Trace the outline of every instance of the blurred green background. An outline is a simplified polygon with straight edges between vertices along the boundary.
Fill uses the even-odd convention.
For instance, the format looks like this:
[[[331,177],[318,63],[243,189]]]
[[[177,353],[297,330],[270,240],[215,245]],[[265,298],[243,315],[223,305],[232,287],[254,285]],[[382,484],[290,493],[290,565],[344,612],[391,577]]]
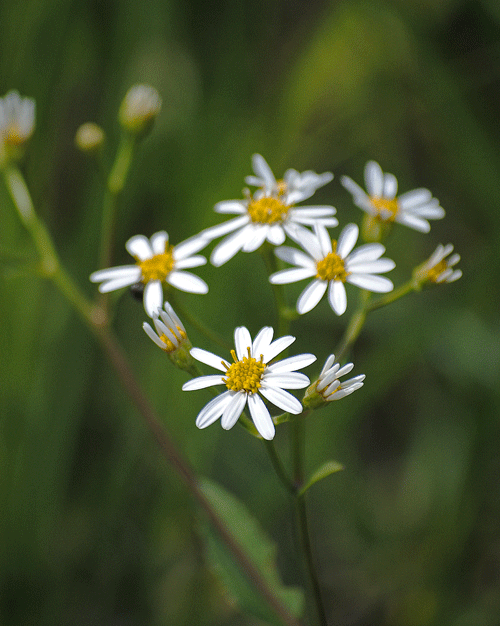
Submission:
[[[134,162],[118,218],[116,264],[129,263],[123,244],[131,235],[166,229],[175,243],[220,220],[211,209],[216,201],[240,196],[253,151],[264,155],[278,177],[289,167],[335,172],[335,180],[316,194],[315,202],[336,205],[341,225],[362,218],[338,180],[345,173],[361,184],[364,163],[372,158],[398,177],[401,192],[422,186],[430,188],[448,213],[425,235],[398,226],[388,242],[388,256],[398,262],[392,277],[398,285],[440,243],[454,242],[464,275],[457,283],[414,295],[372,314],[352,354],[356,373],[367,375],[363,390],[313,416],[307,433],[308,470],[333,457],[347,469],[313,488],[309,495],[313,541],[330,624],[341,626],[497,626],[500,618],[499,294],[500,172],[500,5],[497,0],[289,1],[111,0],[3,0],[0,6],[0,94],[14,88],[37,101],[37,126],[23,168],[39,213],[46,222],[66,266],[90,297],[97,292],[87,277],[96,268],[102,189],[98,168],[74,148],[74,134],[81,123],[92,120],[106,128],[110,160],[120,134],[115,114],[127,89],[135,82],[151,82],[164,98],[161,115]],[[205,560],[197,508],[143,426],[89,332],[52,285],[35,277],[10,258],[2,261],[0,308],[0,623],[4,626],[80,625],[133,626],[258,624],[238,613]],[[140,330],[145,317],[141,304],[125,293],[118,302],[115,325],[139,378],[176,441],[199,472],[213,478],[241,498],[278,543],[278,562],[286,584],[300,584],[290,504],[276,479],[262,445],[239,428],[225,433],[218,424],[200,432],[193,422],[208,396],[179,390],[185,379]],[[208,265],[197,272],[210,284],[209,296],[181,295],[183,304],[231,339],[234,326],[244,324],[253,332],[275,320],[260,255],[239,255],[218,270]],[[337,319],[325,302],[293,325],[296,352],[315,352],[319,363],[334,349],[356,301],[351,290],[347,315]],[[0,189],[0,247],[35,261],[32,245],[1,184]],[[279,451],[288,451],[287,426],[281,426],[276,439]],[[220,352],[188,326],[193,344]],[[289,288],[291,302],[302,285]]]

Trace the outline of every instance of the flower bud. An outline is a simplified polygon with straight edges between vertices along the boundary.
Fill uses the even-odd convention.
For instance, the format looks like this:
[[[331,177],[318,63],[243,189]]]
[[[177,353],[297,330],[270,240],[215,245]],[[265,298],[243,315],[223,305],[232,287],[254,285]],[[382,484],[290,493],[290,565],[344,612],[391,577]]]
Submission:
[[[462,275],[462,270],[452,268],[460,261],[460,255],[455,253],[449,256],[453,250],[453,245],[448,243],[445,247],[440,243],[429,259],[415,269],[413,273],[413,280],[416,289],[420,290],[425,284],[430,283],[438,284],[443,283],[450,283],[459,279]]]
[[[151,130],[153,123],[160,111],[162,102],[157,90],[151,86],[146,84],[138,84],[131,87],[126,94],[121,104],[119,111],[119,120],[122,127],[130,133],[139,137],[143,137]]]
[[[158,309],[157,313],[153,315],[153,321],[156,331],[146,322],[143,324],[143,328],[146,333],[154,342],[159,347],[165,352],[175,366],[182,370],[189,372],[194,364],[194,360],[190,353],[192,345],[187,336],[184,326],[169,303],[165,302],[164,306],[165,310]]]
[[[75,136],[75,143],[78,149],[85,153],[92,155],[98,152],[104,144],[105,138],[105,134],[102,128],[96,124],[91,122],[89,122],[81,125],[78,129]]]
[[[36,107],[35,100],[31,98],[22,98],[17,91],[13,90],[6,94],[4,98],[0,98],[0,160],[5,164],[11,161],[19,161],[24,154],[25,146],[35,129],[35,115]]]

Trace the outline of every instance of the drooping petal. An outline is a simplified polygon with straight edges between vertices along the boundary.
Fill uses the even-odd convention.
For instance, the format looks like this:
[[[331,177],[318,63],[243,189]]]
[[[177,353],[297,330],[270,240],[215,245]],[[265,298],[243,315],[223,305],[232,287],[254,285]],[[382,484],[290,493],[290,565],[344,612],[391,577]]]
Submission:
[[[251,416],[256,428],[263,438],[267,440],[273,440],[275,433],[275,428],[269,412],[264,403],[258,394],[250,394],[248,397],[248,404]]]
[[[221,416],[229,402],[232,400],[232,393],[228,390],[210,401],[199,413],[196,420],[196,426],[201,429],[206,428],[217,420]]]
[[[345,311],[347,306],[347,299],[345,287],[343,282],[339,281],[330,281],[329,289],[328,294],[329,303],[332,309],[338,316],[342,315]]]
[[[225,430],[229,430],[234,426],[241,414],[247,402],[247,394],[243,391],[235,393],[225,408],[221,418],[221,425]]]
[[[161,282],[156,280],[147,283],[144,288],[143,301],[145,310],[149,317],[153,317],[162,306],[163,302],[163,292]]]
[[[298,299],[296,307],[299,314],[305,314],[314,308],[319,302],[323,296],[329,283],[320,279],[314,280],[303,290]]]

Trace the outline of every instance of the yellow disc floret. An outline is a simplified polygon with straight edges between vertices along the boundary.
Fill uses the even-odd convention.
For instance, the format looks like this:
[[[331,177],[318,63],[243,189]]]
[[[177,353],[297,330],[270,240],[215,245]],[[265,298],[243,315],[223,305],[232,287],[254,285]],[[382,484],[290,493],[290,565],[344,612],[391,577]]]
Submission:
[[[271,224],[280,223],[284,221],[288,213],[290,206],[285,205],[282,201],[277,198],[270,196],[265,196],[257,200],[251,199],[248,206],[248,213],[251,219],[254,223]]]
[[[156,280],[163,281],[173,269],[175,262],[173,256],[174,246],[169,246],[168,241],[165,245],[165,253],[157,254],[150,258],[142,261],[137,260],[137,264],[140,268],[142,273],[141,280],[144,284]]]
[[[349,274],[345,268],[344,261],[336,252],[337,241],[332,240],[332,245],[333,251],[316,263],[317,271],[316,277],[323,280],[328,281],[332,280],[345,282],[346,279]]]
[[[251,354],[250,347],[247,347],[248,357],[243,357],[241,361],[237,360],[236,354],[234,350],[230,351],[234,361],[229,367],[223,362],[223,366],[227,367],[226,376],[223,380],[229,390],[238,391],[244,391],[248,393],[256,393],[261,385],[261,381],[266,365],[263,361],[263,355],[260,355],[260,359],[258,362]]]
[[[440,276],[448,269],[448,262],[444,259],[427,271],[427,279],[431,282],[437,283]]]
[[[178,326],[176,326],[175,330],[172,328],[169,329],[172,333],[178,340],[178,344],[174,344],[171,339],[164,334],[160,335],[161,341],[165,344],[165,348],[163,348],[165,352],[169,353],[173,352],[178,349],[180,343],[181,343],[187,339],[187,335],[185,331]]]
[[[398,203],[396,198],[390,200],[382,197],[374,196],[370,198],[371,205],[377,210],[377,217],[383,221],[393,222],[395,219],[399,209]]]

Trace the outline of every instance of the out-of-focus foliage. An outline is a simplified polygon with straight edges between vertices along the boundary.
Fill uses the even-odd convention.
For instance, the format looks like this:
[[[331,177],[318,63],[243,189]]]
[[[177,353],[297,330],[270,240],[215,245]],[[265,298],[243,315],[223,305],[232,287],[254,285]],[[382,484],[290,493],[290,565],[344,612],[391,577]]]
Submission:
[[[278,176],[285,168],[332,170],[336,178],[314,198],[337,207],[341,225],[362,218],[337,180],[344,173],[361,182],[363,165],[371,157],[399,178],[401,192],[421,186],[430,188],[448,214],[425,235],[397,227],[386,247],[398,265],[392,276],[399,283],[441,243],[454,242],[464,275],[457,283],[411,296],[371,315],[351,358],[367,378],[362,391],[315,414],[307,430],[308,474],[327,459],[336,458],[346,470],[316,485],[308,495],[314,547],[331,624],[357,626],[497,626],[500,609],[500,460],[499,449],[500,295],[500,11],[496,0],[290,1],[136,1],[4,0],[0,5],[0,94],[14,88],[37,101],[37,125],[23,166],[37,209],[53,234],[64,263],[89,295],[96,293],[87,276],[97,267],[102,190],[101,173],[74,146],[74,133],[83,122],[95,121],[105,129],[109,162],[119,135],[117,109],[128,87],[137,82],[154,84],[163,99],[162,113],[135,160],[117,223],[115,263],[129,263],[123,244],[131,235],[167,229],[174,244],[219,220],[211,209],[216,201],[239,196],[253,151],[262,153]],[[143,428],[90,334],[52,286],[26,271],[37,259],[2,185],[0,189],[1,298],[0,303],[0,623],[6,625],[235,625],[247,623],[227,600],[205,558],[195,507]],[[178,443],[197,469],[236,494],[278,543],[278,560],[285,585],[300,585],[289,506],[261,445],[239,428],[196,430],[194,420],[205,399],[179,391],[185,379],[141,331],[143,305],[124,293],[117,305],[116,326],[140,379]],[[240,254],[219,270],[208,266],[199,272],[211,287],[208,297],[182,294],[184,303],[230,339],[234,326],[244,323],[252,333],[271,323],[271,294],[259,256]],[[316,352],[321,363],[334,348],[352,310],[352,297],[345,317],[338,319],[324,302],[294,325],[297,351]],[[193,344],[213,349],[194,329],[190,334]],[[286,446],[287,426],[278,427],[277,447]]]

